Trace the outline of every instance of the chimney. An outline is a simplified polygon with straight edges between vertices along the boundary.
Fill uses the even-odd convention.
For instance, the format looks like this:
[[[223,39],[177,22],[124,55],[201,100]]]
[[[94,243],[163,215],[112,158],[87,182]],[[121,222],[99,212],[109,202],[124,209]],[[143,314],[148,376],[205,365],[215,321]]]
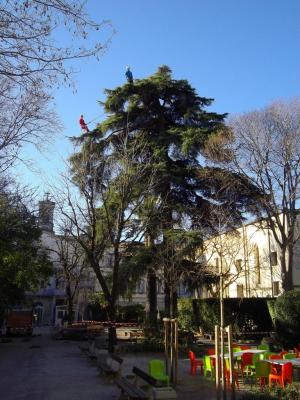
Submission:
[[[46,231],[53,232],[53,218],[54,212],[55,204],[56,203],[49,200],[49,193],[45,193],[45,197],[44,200],[40,201],[39,204],[39,225],[41,229]]]

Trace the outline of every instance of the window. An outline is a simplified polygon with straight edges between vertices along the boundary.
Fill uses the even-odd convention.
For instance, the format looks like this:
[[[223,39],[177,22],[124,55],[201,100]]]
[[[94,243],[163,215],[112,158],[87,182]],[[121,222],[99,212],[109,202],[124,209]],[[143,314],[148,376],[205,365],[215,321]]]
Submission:
[[[278,265],[277,254],[277,252],[273,251],[275,252],[271,252],[270,255],[270,262],[271,266],[275,266]]]
[[[242,298],[244,297],[243,284],[237,284],[237,296],[238,298]]]
[[[261,283],[260,264],[259,253],[259,249],[257,245],[256,244],[254,249],[255,255],[255,269],[256,279],[256,283],[259,284]]]
[[[145,290],[145,284],[144,280],[140,280],[140,281],[137,286],[137,293],[140,294],[144,294]]]
[[[242,259],[239,259],[235,260],[235,266],[238,273],[242,271]]]
[[[164,293],[164,289],[163,282],[161,280],[157,279],[157,294],[162,294]]]
[[[273,294],[274,296],[278,296],[280,294],[279,285],[279,281],[273,281]]]

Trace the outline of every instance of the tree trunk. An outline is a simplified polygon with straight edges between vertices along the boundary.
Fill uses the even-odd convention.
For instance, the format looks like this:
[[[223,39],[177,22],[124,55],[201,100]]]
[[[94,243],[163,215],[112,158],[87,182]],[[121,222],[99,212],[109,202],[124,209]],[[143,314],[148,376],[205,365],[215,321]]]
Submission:
[[[148,326],[154,330],[157,329],[157,280],[155,271],[153,269],[149,269],[147,273],[147,289],[148,311]]]
[[[293,246],[289,244],[288,248],[283,251],[282,250],[281,263],[282,287],[284,292],[289,291],[294,289],[293,280]],[[288,260],[286,260],[286,253],[288,253],[287,256]]]
[[[114,353],[114,349],[116,344],[117,344],[116,325],[115,326],[116,313],[116,309],[115,304],[112,304],[112,302],[109,306],[109,318],[108,337],[108,350],[110,353]]]
[[[73,322],[73,301],[70,284],[67,284],[66,291],[67,295],[67,299],[68,305],[67,303],[68,313],[68,323],[70,326]]]
[[[111,296],[109,304],[109,316],[110,322],[109,329],[108,348],[109,352],[114,353],[114,347],[117,342],[116,327],[115,322],[116,324],[116,306],[118,295],[118,279],[120,261],[119,246],[115,244],[114,249],[114,254],[113,275],[112,288],[111,292]]]
[[[164,297],[165,308],[165,312],[166,316],[170,317],[171,308],[170,297],[170,288],[165,278],[164,292],[165,298]]]

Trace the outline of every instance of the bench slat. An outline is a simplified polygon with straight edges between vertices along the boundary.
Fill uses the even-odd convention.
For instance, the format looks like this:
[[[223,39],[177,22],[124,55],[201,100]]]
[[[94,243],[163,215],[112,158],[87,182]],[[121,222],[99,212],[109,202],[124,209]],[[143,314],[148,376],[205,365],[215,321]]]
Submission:
[[[132,399],[139,400],[146,400],[148,399],[148,395],[141,389],[135,386],[129,381],[126,378],[122,377],[115,380],[116,385]]]
[[[163,386],[163,385],[161,382],[150,375],[148,374],[144,371],[136,367],[133,367],[132,372],[133,373],[148,383],[152,386],[156,387]]]

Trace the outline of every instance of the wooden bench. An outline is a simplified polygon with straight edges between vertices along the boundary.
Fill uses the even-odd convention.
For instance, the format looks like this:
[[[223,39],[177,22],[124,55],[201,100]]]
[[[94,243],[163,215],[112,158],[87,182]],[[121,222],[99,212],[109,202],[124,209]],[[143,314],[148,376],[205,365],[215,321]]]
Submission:
[[[119,377],[121,374],[121,368],[123,361],[123,359],[118,356],[114,354],[107,354],[109,355],[98,356],[97,361],[97,365],[99,369],[101,374],[106,376],[111,379],[114,378]]]
[[[117,386],[121,389],[121,399],[125,394],[129,399],[140,400],[148,400],[149,396],[145,391],[138,387],[128,379],[124,377],[120,377],[115,379],[115,382]]]
[[[132,372],[135,376],[135,380],[134,382],[137,387],[140,379],[148,385],[143,389],[148,394],[148,398],[155,399],[177,399],[177,394],[175,390],[171,387],[166,385],[162,382],[153,377],[144,371],[136,367],[133,367]]]
[[[150,375],[144,371],[136,367],[133,367],[132,372],[135,376],[135,383],[137,386],[138,380],[138,378],[142,379],[144,381],[148,384],[154,387],[158,387],[163,386],[163,383],[158,380]]]

